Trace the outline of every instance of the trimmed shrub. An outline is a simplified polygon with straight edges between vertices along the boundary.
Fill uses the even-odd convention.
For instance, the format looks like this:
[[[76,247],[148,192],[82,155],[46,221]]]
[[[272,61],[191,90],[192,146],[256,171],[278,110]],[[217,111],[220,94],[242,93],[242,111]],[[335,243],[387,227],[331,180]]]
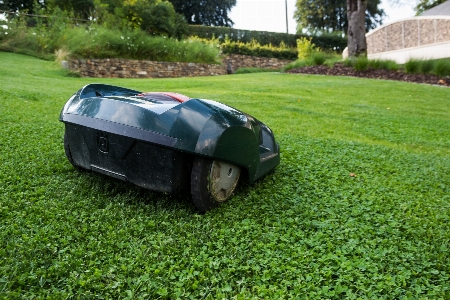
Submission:
[[[395,61],[391,60],[381,60],[375,59],[377,60],[369,60],[368,64],[368,68],[376,69],[393,70],[397,70],[399,69],[398,65]]]
[[[405,66],[405,72],[408,73],[412,74],[416,73],[420,73],[421,65],[420,61],[415,59],[410,59],[409,61],[405,63],[404,68]]]
[[[369,66],[369,62],[368,58],[364,56],[359,56],[361,57],[356,58],[353,63],[353,66],[356,71],[363,71],[367,70],[368,66]]]
[[[291,70],[291,69],[300,68],[307,66],[322,65],[326,64],[330,67],[336,62],[335,58],[331,56],[327,56],[327,54],[320,51],[316,51],[309,57],[305,59],[301,59],[291,63],[283,67],[282,70],[284,72]]]
[[[310,36],[302,34],[291,34],[271,32],[261,31],[254,31],[237,29],[226,27],[215,27],[207,26],[189,25],[186,33],[190,36],[196,36],[209,39],[214,37],[223,42],[227,39],[236,42],[250,43],[252,40],[256,40],[262,45],[273,45],[278,46],[283,42],[288,47],[296,48],[297,44],[297,39],[302,38],[312,39],[312,43],[324,50],[328,50],[336,52],[342,52],[347,45],[347,39],[337,35],[329,34],[323,34],[320,36]]]
[[[433,73],[439,77],[450,76],[450,59],[444,59],[440,60],[434,61],[434,64]]]
[[[327,59],[326,55],[324,53],[320,52],[316,52],[311,55],[311,59],[314,65],[323,65]]]
[[[347,67],[353,67],[353,63],[351,59],[348,58],[343,61],[343,65]]]
[[[282,43],[280,46],[266,45],[262,45],[258,42],[256,40],[252,40],[250,43],[236,42],[227,39],[220,45],[224,54],[237,54],[253,56],[293,60],[297,59],[297,51],[293,48],[289,48]]]
[[[300,68],[311,65],[311,61],[309,60],[297,60],[283,67],[282,70],[284,72],[288,71],[292,69]]]
[[[243,74],[254,73],[271,72],[278,72],[279,70],[270,69],[264,68],[240,68],[234,73],[237,74]]]
[[[434,61],[428,60],[424,60],[426,61],[421,61],[420,66],[420,73],[427,74],[431,72],[433,70],[434,66]]]
[[[391,60],[387,60],[386,63],[387,70],[395,71],[399,70],[399,66],[396,62]]]

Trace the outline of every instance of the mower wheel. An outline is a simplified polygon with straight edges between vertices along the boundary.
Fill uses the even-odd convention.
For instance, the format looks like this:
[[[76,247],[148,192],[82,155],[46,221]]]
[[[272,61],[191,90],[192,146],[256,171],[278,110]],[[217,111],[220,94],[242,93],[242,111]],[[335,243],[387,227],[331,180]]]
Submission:
[[[72,157],[70,150],[67,134],[65,131],[64,136],[64,146],[65,154],[68,160],[72,166],[78,170],[82,170],[82,168],[75,164]]]
[[[206,158],[196,157],[194,160],[191,176],[191,194],[195,205],[202,213],[210,210],[224,202],[230,197],[238,182],[240,173],[240,168],[231,164]]]

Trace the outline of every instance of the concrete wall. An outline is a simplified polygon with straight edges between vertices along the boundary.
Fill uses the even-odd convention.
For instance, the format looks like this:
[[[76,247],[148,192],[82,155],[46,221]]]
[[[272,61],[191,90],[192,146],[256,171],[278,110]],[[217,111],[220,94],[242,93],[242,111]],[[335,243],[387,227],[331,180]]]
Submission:
[[[368,59],[392,59],[399,63],[406,63],[410,58],[421,59],[433,59],[450,57],[450,16],[431,16],[427,17],[416,17],[391,23],[380,27],[366,34],[368,50]]]
[[[135,78],[156,78],[179,77],[205,76],[222,75],[235,72],[237,69],[245,67],[259,67],[273,69],[279,69],[292,61],[271,58],[267,58],[238,55],[230,55],[225,57],[222,64],[204,64],[192,63],[170,62],[162,62],[135,60],[115,59],[90,59],[82,60],[80,59],[67,61],[65,64],[70,70],[77,72],[84,77],[95,77],[99,78],[104,77]]]

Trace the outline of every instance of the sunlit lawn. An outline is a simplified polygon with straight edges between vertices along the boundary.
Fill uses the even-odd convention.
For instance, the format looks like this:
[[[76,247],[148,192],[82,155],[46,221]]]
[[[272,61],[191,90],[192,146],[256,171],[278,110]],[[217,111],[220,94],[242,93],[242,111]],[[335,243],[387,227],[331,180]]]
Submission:
[[[398,82],[340,77],[310,76],[269,73],[171,79],[97,79],[68,77],[54,63],[0,51],[0,298],[60,299],[65,298],[155,298],[260,299],[322,298],[450,299],[450,89],[439,87]],[[91,82],[108,83],[145,91],[173,91],[195,97],[217,100],[251,114],[272,128],[281,147],[282,161],[276,171],[253,185],[241,184],[231,201],[204,215],[197,214],[192,202],[149,191],[93,173],[76,171],[65,158],[63,147],[63,124],[58,121],[59,112],[67,99],[78,89]]]

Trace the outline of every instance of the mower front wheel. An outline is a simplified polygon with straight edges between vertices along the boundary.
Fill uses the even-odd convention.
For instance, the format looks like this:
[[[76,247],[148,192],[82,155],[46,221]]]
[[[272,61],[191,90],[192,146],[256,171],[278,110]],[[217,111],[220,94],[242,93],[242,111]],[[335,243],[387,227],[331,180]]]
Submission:
[[[239,180],[240,171],[239,167],[228,163],[201,157],[196,157],[194,160],[191,176],[191,194],[195,205],[202,213],[210,210],[229,199]]]

